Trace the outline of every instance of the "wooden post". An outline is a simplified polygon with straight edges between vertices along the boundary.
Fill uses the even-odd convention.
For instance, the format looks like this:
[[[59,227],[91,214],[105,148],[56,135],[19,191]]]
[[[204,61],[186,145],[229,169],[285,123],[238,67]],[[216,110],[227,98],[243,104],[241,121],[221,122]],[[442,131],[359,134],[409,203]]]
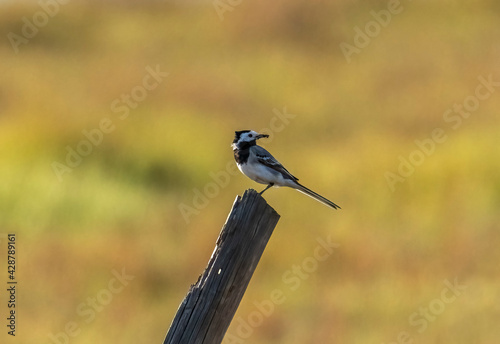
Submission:
[[[255,269],[280,216],[255,190],[250,189],[244,192],[242,199],[238,196],[216,242],[216,246],[205,270],[196,283],[192,286],[181,304],[166,336],[163,344],[220,344],[238,307]]]

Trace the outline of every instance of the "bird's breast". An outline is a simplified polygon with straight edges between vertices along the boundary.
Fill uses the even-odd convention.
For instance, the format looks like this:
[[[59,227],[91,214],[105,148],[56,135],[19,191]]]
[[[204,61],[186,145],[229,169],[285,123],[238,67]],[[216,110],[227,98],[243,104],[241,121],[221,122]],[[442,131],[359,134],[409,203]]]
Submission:
[[[275,186],[285,186],[286,182],[283,177],[280,173],[263,165],[259,163],[247,163],[243,164],[238,164],[238,168],[239,168],[241,172],[251,179],[259,183],[264,184],[275,184]]]

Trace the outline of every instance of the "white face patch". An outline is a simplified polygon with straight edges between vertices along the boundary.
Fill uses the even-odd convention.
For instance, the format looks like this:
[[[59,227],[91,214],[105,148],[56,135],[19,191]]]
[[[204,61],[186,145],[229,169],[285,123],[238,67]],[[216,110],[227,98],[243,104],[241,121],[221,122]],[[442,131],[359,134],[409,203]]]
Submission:
[[[237,142],[233,142],[231,145],[233,149],[233,150],[238,148],[242,143],[252,142],[257,140],[257,139],[264,136],[261,135],[258,132],[251,130],[250,131],[241,133],[237,132]],[[267,135],[266,135],[263,137],[267,137]]]
[[[246,133],[243,133],[240,137],[239,141],[237,142],[250,142],[256,140],[257,136],[260,135],[256,132],[254,131],[250,131]]]

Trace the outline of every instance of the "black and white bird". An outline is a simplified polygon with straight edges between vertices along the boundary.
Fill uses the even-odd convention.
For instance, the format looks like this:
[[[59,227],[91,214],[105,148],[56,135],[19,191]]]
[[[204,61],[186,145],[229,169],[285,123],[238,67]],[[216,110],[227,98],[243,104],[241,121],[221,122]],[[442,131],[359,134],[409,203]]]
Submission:
[[[232,144],[235,159],[238,167],[241,172],[251,179],[262,184],[267,184],[267,187],[259,194],[261,194],[271,187],[279,187],[286,186],[297,190],[334,209],[340,209],[339,206],[320,195],[302,185],[298,182],[298,178],[295,177],[278,161],[265,149],[257,145],[256,141],[261,138],[269,137],[269,135],[261,134],[251,130],[245,130],[241,131],[236,131],[234,140]]]

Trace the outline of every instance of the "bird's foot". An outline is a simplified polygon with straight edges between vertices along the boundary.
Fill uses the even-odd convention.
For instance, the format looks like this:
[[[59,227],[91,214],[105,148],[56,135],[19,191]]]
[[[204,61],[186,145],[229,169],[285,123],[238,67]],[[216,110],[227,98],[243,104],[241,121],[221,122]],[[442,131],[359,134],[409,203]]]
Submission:
[[[259,193],[259,195],[262,195],[263,193],[274,185],[274,183],[270,183],[264,190]]]

